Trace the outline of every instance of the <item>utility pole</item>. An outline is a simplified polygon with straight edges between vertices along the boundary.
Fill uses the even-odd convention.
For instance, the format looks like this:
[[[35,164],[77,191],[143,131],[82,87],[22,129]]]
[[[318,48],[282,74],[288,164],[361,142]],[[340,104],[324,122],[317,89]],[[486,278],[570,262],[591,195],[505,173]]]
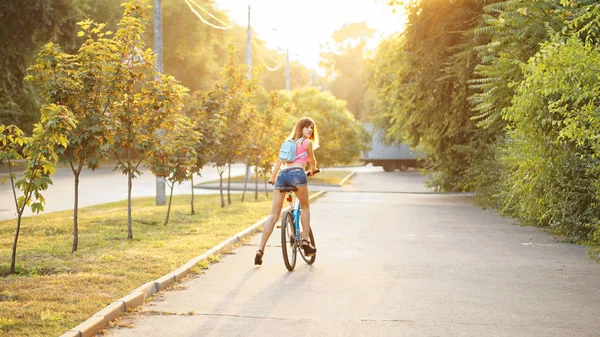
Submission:
[[[289,54],[289,49],[286,49],[286,88],[287,91],[290,91],[290,73]]]
[[[252,74],[251,67],[251,35],[250,14],[250,5],[248,5],[248,16],[247,37],[246,54],[247,74],[247,78],[250,79]]]
[[[156,70],[162,73],[163,69],[163,61],[162,26],[162,19],[161,0],[154,0],[154,50],[156,54]],[[166,187],[165,178],[156,176],[156,205],[162,205],[166,204]],[[165,130],[159,130],[159,135],[163,134]]]

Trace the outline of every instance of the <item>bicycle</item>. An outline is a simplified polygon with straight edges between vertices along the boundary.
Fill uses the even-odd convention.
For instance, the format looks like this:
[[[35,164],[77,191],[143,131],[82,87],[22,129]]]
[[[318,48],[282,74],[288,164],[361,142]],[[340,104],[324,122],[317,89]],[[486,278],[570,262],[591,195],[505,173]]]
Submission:
[[[290,204],[290,210],[286,212],[282,219],[281,224],[277,227],[281,229],[281,242],[284,264],[289,271],[293,271],[295,267],[297,254],[299,252],[304,261],[311,266],[316,261],[316,253],[307,255],[301,247],[302,234],[301,217],[301,208],[298,198],[292,203],[293,198],[292,193],[298,190],[296,187],[283,187],[279,189],[281,193],[287,193],[286,199]],[[313,233],[313,229],[311,227],[310,230],[309,239],[312,246],[316,248],[316,244]],[[314,173],[320,172],[320,170],[315,170]],[[310,172],[307,172],[307,177],[310,176]]]

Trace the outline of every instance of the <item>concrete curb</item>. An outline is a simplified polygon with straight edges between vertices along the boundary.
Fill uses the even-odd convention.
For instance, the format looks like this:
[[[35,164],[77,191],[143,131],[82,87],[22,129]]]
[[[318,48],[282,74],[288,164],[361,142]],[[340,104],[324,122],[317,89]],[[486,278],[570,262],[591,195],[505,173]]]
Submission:
[[[339,184],[340,187],[344,185],[347,181],[355,175],[355,172],[354,171],[352,172],[342,179]]]
[[[60,337],[91,337],[96,336],[98,332],[104,328],[115,318],[121,315],[129,309],[136,307],[144,303],[144,300],[152,296],[156,293],[164,290],[174,283],[178,282],[190,273],[191,269],[203,261],[214,255],[218,255],[230,249],[230,248],[244,239],[255,234],[269,217],[265,217],[244,230],[228,238],[198,257],[194,258],[179,268],[168,274],[154,281],[149,282],[134,290],[128,295],[110,304],[79,325],[61,335]],[[317,199],[328,192],[323,190],[309,197],[311,201]],[[289,211],[290,207],[282,208],[282,213]]]

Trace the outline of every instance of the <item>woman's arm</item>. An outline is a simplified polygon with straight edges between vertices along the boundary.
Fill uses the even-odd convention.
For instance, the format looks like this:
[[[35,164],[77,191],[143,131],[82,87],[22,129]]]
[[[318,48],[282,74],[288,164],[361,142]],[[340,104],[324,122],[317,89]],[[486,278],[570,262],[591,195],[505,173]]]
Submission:
[[[283,164],[283,160],[279,159],[278,159],[274,166],[271,178],[269,179],[269,183],[272,184],[274,184],[279,170],[281,165]]]
[[[316,161],[314,155],[313,148],[313,144],[311,140],[308,140],[307,147],[308,156],[308,160],[310,165],[310,171],[311,175],[314,175],[314,171],[316,170]]]

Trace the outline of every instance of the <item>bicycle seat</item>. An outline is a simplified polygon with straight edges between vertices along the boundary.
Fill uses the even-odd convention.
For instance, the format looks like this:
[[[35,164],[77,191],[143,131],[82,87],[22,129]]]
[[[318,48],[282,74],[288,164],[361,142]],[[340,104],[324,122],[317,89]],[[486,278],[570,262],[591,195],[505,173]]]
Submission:
[[[279,189],[281,193],[291,192],[295,191],[293,192],[297,191],[297,187],[296,187],[290,186],[292,187],[282,187]]]

